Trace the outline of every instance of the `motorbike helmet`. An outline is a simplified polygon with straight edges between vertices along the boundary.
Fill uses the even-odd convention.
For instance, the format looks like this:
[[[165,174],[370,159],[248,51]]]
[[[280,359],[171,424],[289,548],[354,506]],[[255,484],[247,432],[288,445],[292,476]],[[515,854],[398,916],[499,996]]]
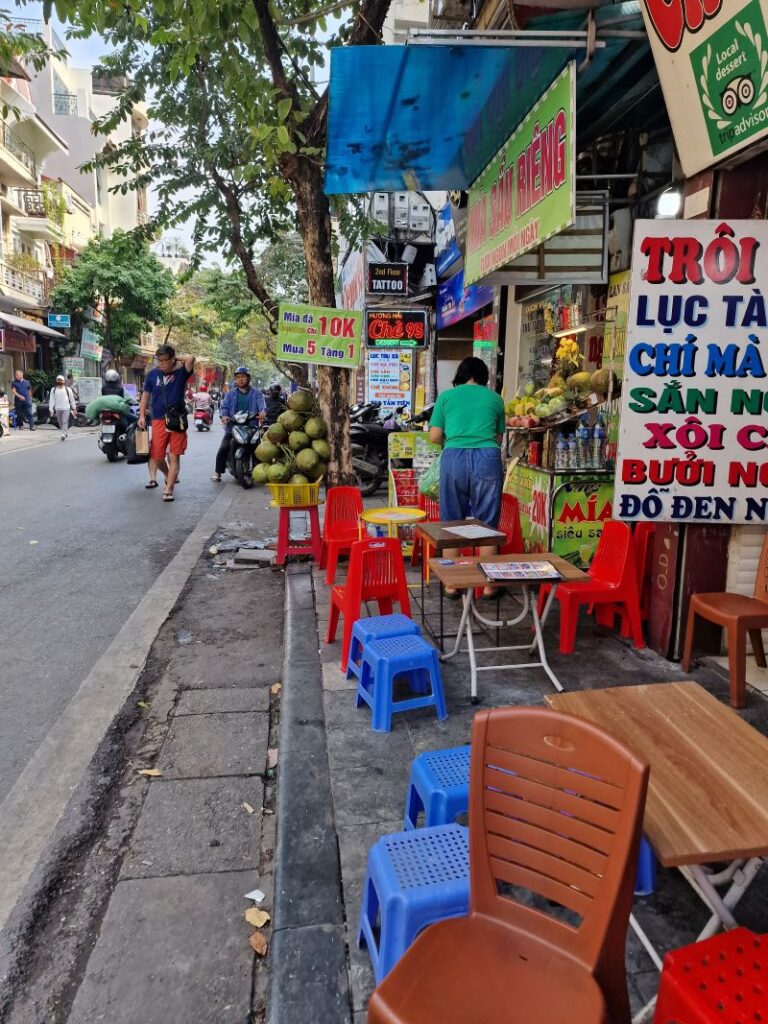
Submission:
[[[115,383],[119,381],[120,377],[119,372],[113,369],[111,369],[106,372],[104,377],[105,381]]]
[[[208,390],[208,385],[206,384],[201,384],[199,388],[200,392],[207,392]]]
[[[282,389],[281,385],[277,382],[272,382],[269,386],[268,391],[271,396],[278,398],[282,395]]]
[[[246,374],[250,379],[251,374],[247,367],[243,366],[239,366],[235,371],[235,377],[240,374]]]

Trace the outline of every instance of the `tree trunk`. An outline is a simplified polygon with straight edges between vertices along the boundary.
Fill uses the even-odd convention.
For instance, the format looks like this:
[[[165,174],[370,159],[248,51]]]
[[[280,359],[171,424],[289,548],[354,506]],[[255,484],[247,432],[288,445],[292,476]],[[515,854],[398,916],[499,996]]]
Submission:
[[[312,160],[300,159],[291,177],[295,192],[299,224],[303,242],[310,297],[312,304],[335,307],[333,267],[331,251],[331,223],[328,199],[323,190],[322,170]],[[331,453],[327,481],[330,486],[356,484],[356,479],[351,464],[349,422],[350,371],[342,368],[318,367],[318,394],[321,413],[328,430],[327,438]]]

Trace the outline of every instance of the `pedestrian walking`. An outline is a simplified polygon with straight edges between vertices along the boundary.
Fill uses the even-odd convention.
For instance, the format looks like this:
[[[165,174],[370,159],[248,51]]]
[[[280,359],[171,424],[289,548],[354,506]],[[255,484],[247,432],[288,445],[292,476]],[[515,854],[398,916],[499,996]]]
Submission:
[[[32,400],[32,387],[30,382],[25,379],[22,371],[16,370],[12,388],[17,427],[21,427],[27,421],[30,430],[35,430],[34,412]]]
[[[66,379],[66,384],[71,390],[74,396],[76,404],[79,402],[79,391],[76,383],[71,373],[68,373]]]
[[[77,409],[75,397],[71,389],[67,384],[63,375],[57,375],[55,387],[51,389],[49,397],[49,410],[51,417],[55,414],[58,422],[62,441],[66,440],[68,436],[70,413],[76,417]]]
[[[173,490],[179,475],[180,459],[187,447],[187,414],[185,404],[185,395],[188,380],[194,373],[195,356],[184,356],[177,360],[175,349],[170,345],[162,345],[156,351],[157,366],[148,373],[145,380],[140,404],[138,426],[142,430],[146,428],[147,410],[150,409],[152,427],[149,466],[150,479],[145,488],[152,489],[158,486],[156,476],[159,469],[165,479],[163,502],[174,501]]]

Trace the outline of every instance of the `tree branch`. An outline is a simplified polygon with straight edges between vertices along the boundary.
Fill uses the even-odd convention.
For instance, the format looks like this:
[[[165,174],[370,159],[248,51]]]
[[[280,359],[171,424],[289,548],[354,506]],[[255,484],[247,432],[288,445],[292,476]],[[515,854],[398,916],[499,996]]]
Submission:
[[[274,86],[282,93],[284,98],[290,98],[296,108],[300,108],[300,95],[294,83],[289,79],[282,61],[283,44],[276,25],[269,7],[269,0],[252,0],[259,24],[261,32],[265,58],[269,67]]]

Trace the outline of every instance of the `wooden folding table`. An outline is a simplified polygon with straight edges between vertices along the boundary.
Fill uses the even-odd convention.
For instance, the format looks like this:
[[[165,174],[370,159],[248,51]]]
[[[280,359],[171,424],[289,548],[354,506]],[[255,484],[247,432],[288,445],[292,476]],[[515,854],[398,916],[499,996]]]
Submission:
[[[516,670],[530,668],[543,668],[557,690],[563,690],[562,685],[548,663],[542,631],[560,581],[576,582],[587,581],[589,577],[569,562],[551,553],[496,555],[485,558],[474,557],[457,559],[449,564],[440,559],[430,559],[429,566],[442,585],[464,591],[462,614],[453,649],[441,655],[441,660],[448,660],[460,653],[468,653],[471,673],[471,702],[477,703],[477,673],[481,671]],[[474,601],[474,589],[481,587],[497,589],[507,587],[520,588],[522,592],[522,609],[516,617],[508,620],[491,620],[481,614]],[[475,648],[473,632],[473,621],[490,628],[519,625],[530,613],[535,639],[518,645]],[[524,562],[549,562],[560,575],[560,580],[507,579],[497,581],[489,580],[480,567],[481,562],[501,563]],[[500,665],[477,666],[477,655],[507,651],[525,651],[532,654],[537,649],[540,660]],[[547,582],[551,588],[541,619],[537,609],[538,586]],[[466,649],[460,646],[466,638]]]
[[[679,868],[712,914],[697,941],[708,938],[721,929],[737,926],[733,912],[768,855],[768,739],[694,681],[612,688],[552,695],[545,699],[554,708],[594,722],[648,761],[651,769],[643,830],[662,865]],[[632,926],[659,970],[662,959],[634,917]],[[636,1022],[649,1020],[653,1004],[649,1004],[635,1018]],[[723,863],[728,866],[717,871],[707,866]]]

